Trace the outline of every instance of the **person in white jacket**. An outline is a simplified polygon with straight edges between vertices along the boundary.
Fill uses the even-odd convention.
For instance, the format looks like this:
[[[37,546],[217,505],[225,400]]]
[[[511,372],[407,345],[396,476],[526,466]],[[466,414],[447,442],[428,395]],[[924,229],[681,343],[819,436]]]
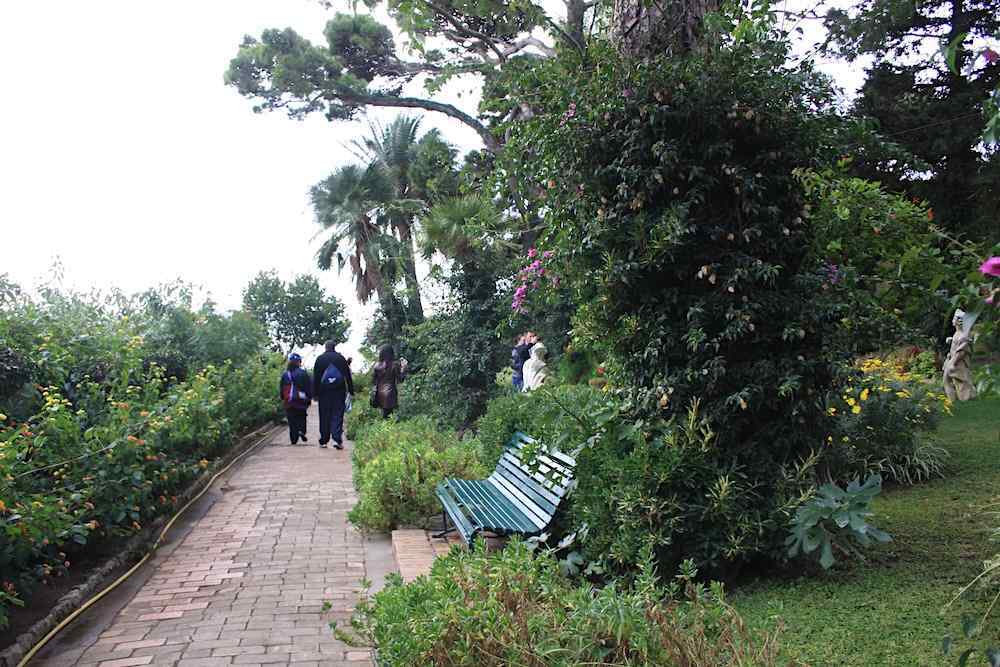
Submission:
[[[539,341],[532,346],[529,359],[524,363],[523,370],[523,387],[522,391],[531,391],[541,386],[548,376],[547,365],[545,359],[547,350],[543,343]]]

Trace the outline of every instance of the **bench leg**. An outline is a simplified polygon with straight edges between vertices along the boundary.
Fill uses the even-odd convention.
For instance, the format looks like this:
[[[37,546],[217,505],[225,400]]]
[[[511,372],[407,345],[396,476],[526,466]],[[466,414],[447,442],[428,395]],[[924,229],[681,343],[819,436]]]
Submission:
[[[441,538],[450,533],[456,530],[456,526],[448,527],[448,517],[446,512],[442,510],[442,516],[443,522],[442,526],[443,530],[440,532],[431,535],[433,538],[437,539]]]

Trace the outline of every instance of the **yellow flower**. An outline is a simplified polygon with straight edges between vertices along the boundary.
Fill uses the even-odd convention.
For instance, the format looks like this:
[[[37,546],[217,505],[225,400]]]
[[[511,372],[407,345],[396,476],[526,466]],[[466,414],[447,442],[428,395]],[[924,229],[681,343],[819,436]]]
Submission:
[[[5,501],[0,500],[0,512],[5,512],[6,510],[6,504],[3,502]]]
[[[827,409],[827,414],[831,416],[833,416],[837,414],[837,408],[832,406]]]
[[[852,408],[852,413],[855,414],[860,414],[861,410],[861,409],[860,405],[854,405]]]
[[[3,422],[7,420],[7,416],[5,414],[1,413],[0,414],[0,422]]]
[[[851,397],[847,397],[846,401],[849,406],[856,406],[856,401]]]
[[[859,396],[862,401],[864,401],[868,400],[869,396],[869,390],[870,389],[866,388],[861,391]]]

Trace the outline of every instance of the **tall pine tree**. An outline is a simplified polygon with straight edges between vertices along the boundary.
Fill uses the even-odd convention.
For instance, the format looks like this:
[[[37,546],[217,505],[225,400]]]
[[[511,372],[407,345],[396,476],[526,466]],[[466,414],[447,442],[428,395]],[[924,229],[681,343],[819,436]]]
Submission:
[[[861,151],[856,166],[863,176],[883,181],[887,186],[929,201],[942,227],[978,238],[997,238],[1000,234],[996,213],[1000,200],[1000,158],[995,147],[984,146],[980,139],[983,127],[983,104],[1000,79],[1000,65],[981,56],[976,46],[1000,31],[1000,13],[994,0],[864,0],[849,10],[829,10],[825,21],[830,33],[828,49],[852,60],[866,55],[875,58],[854,110],[857,115],[876,120],[878,134],[904,150],[891,152],[871,146]],[[941,44],[955,44],[954,73],[940,50]]]

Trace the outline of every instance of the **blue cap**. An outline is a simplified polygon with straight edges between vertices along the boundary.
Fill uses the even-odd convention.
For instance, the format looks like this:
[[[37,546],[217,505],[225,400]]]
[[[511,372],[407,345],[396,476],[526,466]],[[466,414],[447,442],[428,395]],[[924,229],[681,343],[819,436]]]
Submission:
[[[291,361],[295,361],[300,362],[302,361],[302,357],[297,353],[292,352],[288,356],[288,360]]]

